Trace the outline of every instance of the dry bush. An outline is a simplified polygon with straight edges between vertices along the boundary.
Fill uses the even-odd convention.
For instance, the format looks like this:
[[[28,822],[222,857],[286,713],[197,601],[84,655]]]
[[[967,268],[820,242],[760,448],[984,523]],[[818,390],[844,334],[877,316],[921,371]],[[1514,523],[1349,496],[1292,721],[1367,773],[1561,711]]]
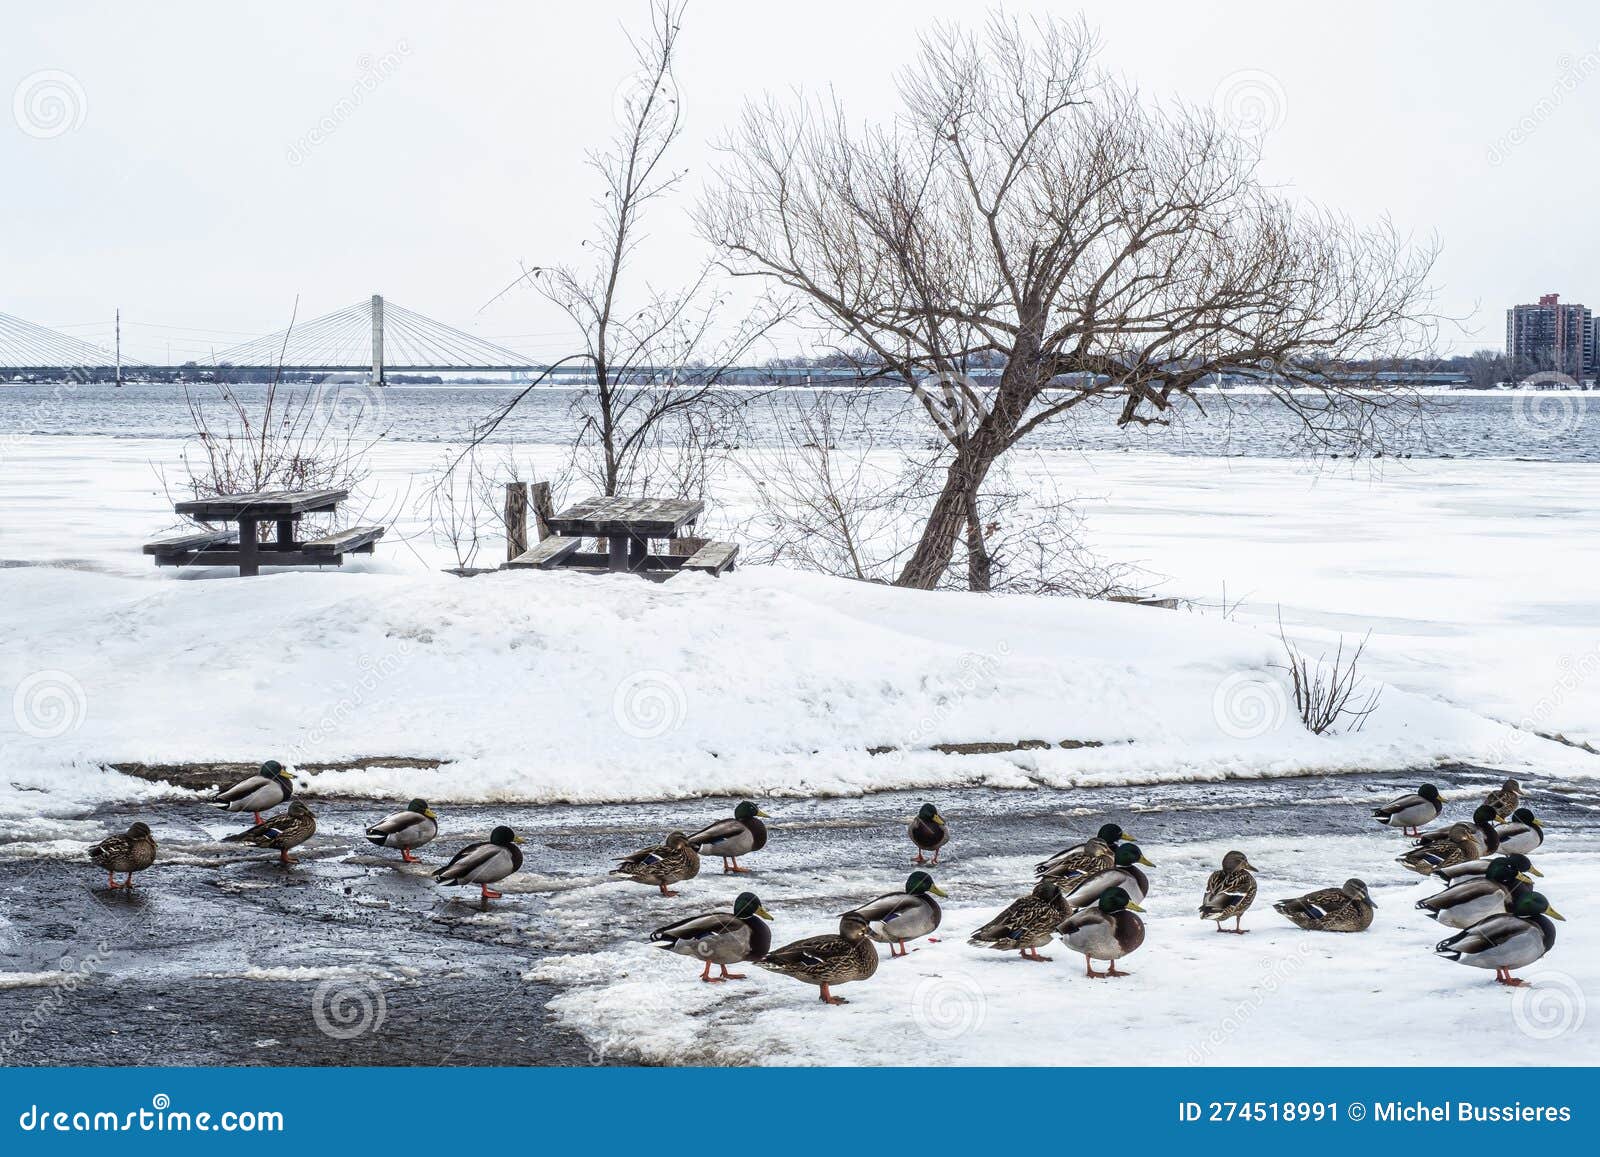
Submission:
[[[1312,661],[1287,638],[1280,615],[1279,631],[1293,685],[1296,707],[1305,727],[1313,734],[1321,735],[1341,727],[1351,732],[1359,732],[1378,705],[1381,687],[1368,687],[1367,680],[1358,674],[1358,665],[1370,637],[1370,631],[1347,657],[1342,634],[1331,663],[1323,655]]]

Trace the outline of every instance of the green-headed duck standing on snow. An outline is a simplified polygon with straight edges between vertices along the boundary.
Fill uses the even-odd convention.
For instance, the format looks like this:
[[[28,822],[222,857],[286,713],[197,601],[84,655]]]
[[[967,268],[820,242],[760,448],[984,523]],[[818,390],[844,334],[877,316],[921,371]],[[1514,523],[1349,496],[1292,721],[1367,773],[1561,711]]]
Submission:
[[[948,894],[937,886],[929,874],[919,870],[909,874],[903,891],[883,895],[852,911],[868,922],[870,937],[877,942],[891,945],[891,959],[907,955],[906,942],[927,936],[939,928],[943,913],[933,896],[944,897]]]
[[[1402,834],[1415,836],[1423,825],[1430,823],[1440,815],[1443,809],[1443,798],[1432,783],[1422,783],[1417,792],[1403,795],[1378,808],[1373,809],[1373,816],[1380,824],[1401,829]]]
[[[1092,978],[1121,977],[1129,974],[1117,969],[1116,962],[1139,948],[1145,940],[1145,925],[1137,914],[1144,910],[1121,888],[1113,887],[1100,894],[1095,905],[1073,913],[1061,922],[1056,930],[1068,948],[1085,955],[1086,975]],[[1095,959],[1109,962],[1108,972],[1098,973],[1091,967]]]
[[[1518,897],[1509,913],[1489,917],[1439,943],[1435,950],[1437,954],[1461,964],[1495,971],[1497,983],[1522,987],[1527,981],[1512,977],[1511,970],[1536,962],[1549,952],[1555,944],[1556,930],[1550,919],[1564,920],[1541,893],[1531,890]]]
[[[764,848],[769,834],[761,819],[770,817],[754,803],[747,800],[738,804],[732,818],[721,820],[685,837],[699,855],[716,856],[723,858],[723,873],[744,873],[750,870],[737,864],[738,857]]]
[[[772,932],[764,921],[774,919],[754,892],[744,892],[736,898],[731,914],[722,912],[705,913],[658,928],[650,934],[650,940],[659,947],[703,961],[705,965],[700,980],[707,983],[744,979],[746,974],[729,972],[727,965],[744,962],[759,962],[769,952]],[[712,964],[720,966],[720,976],[711,976]]]

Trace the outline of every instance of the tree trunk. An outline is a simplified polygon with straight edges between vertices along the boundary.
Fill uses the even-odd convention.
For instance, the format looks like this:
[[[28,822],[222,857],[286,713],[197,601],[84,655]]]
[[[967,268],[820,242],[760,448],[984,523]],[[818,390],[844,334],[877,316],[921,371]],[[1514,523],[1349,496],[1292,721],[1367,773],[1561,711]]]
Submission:
[[[993,561],[987,549],[983,525],[979,514],[976,491],[968,494],[966,504],[966,543],[968,558],[968,590],[987,592],[992,589]]]
[[[958,451],[948,469],[944,483],[929,514],[920,539],[910,558],[895,581],[895,586],[933,590],[950,565],[956,543],[968,521],[969,509],[975,504],[977,492],[997,455],[978,448],[978,439]]]

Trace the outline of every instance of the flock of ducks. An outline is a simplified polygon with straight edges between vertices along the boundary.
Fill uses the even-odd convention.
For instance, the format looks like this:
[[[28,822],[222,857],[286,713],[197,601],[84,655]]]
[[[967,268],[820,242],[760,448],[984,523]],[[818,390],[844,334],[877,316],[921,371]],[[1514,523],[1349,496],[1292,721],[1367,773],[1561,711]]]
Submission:
[[[1521,784],[1509,778],[1474,811],[1472,820],[1429,832],[1422,829],[1442,815],[1445,800],[1431,783],[1373,810],[1376,822],[1416,838],[1413,846],[1397,858],[1404,867],[1447,886],[1415,906],[1457,933],[1435,946],[1438,955],[1465,965],[1493,970],[1499,984],[1522,985],[1510,972],[1539,960],[1554,946],[1557,913],[1532,885],[1530,854],[1543,845],[1544,827],[1522,802]],[[744,978],[728,966],[746,963],[817,986],[824,1004],[847,1004],[832,988],[873,977],[881,960],[875,944],[888,944],[891,960],[909,954],[908,943],[931,936],[941,925],[944,892],[920,866],[898,891],[885,894],[840,915],[838,931],[773,948],[769,913],[754,891],[738,895],[731,912],[703,912],[651,931],[650,943],[704,964],[699,979],[710,984]],[[1087,978],[1126,977],[1116,964],[1141,947],[1146,937],[1142,905],[1152,886],[1143,868],[1154,866],[1119,823],[1105,823],[1094,836],[1036,863],[1034,887],[970,935],[968,943],[1047,963],[1038,950],[1056,938],[1084,959]],[[661,843],[620,858],[609,875],[678,896],[672,885],[696,878],[704,855],[722,859],[724,874],[749,873],[738,861],[767,846],[766,812],[746,800],[728,817],[692,833],[673,831]],[[230,812],[252,812],[255,824],[223,840],[277,851],[284,866],[296,862],[288,853],[316,833],[316,817],[294,794],[294,774],[270,759],[257,774],[219,792],[212,802]],[[1304,930],[1355,934],[1371,927],[1376,906],[1364,881],[1356,879],[1274,903],[1273,909]],[[464,847],[431,875],[441,886],[479,886],[482,904],[502,895],[489,887],[521,869],[520,839],[502,824],[485,840]],[[1243,934],[1242,919],[1257,897],[1256,869],[1243,851],[1231,850],[1205,883],[1197,913],[1220,933]],[[133,874],[154,864],[158,847],[148,825],[138,822],[89,849],[89,860],[108,872],[110,888],[133,887]],[[405,863],[440,834],[436,815],[423,799],[416,800],[365,830],[371,844],[398,851]],[[931,802],[905,821],[918,865],[936,866],[951,827]],[[262,812],[287,804],[284,812],[262,819]]]

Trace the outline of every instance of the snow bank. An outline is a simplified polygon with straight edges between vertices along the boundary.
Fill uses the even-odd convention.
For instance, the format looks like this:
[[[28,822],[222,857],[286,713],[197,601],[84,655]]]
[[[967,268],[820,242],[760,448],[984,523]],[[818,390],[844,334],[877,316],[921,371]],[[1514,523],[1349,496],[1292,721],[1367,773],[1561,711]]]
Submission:
[[[0,717],[6,775],[0,805],[8,814],[67,815],[105,801],[156,798],[181,792],[101,770],[108,761],[281,760],[292,763],[402,754],[450,759],[445,767],[330,771],[302,780],[303,794],[422,795],[438,801],[610,801],[715,794],[836,794],[949,783],[1062,786],[1396,768],[1453,759],[1592,775],[1596,760],[1427,698],[1390,689],[1360,734],[1314,737],[1295,718],[1277,640],[1265,631],[1194,614],[1079,600],[913,592],[754,567],[717,580],[689,574],[659,586],[628,577],[506,572],[465,581],[433,573],[276,573],[251,579],[153,580],[47,568],[0,569],[0,680],[13,709]],[[1088,740],[1105,746],[960,757],[927,751],[934,743]]]

